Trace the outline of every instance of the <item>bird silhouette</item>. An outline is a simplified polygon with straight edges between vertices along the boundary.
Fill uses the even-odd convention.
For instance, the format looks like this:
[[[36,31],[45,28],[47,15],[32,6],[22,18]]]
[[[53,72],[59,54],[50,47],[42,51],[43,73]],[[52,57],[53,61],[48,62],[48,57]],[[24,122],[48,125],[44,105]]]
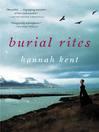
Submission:
[[[77,21],[79,22],[75,22],[75,24],[80,24],[84,21]]]
[[[65,20],[65,16],[63,16],[59,21]]]
[[[97,11],[98,10],[94,10],[92,13],[93,16]]]

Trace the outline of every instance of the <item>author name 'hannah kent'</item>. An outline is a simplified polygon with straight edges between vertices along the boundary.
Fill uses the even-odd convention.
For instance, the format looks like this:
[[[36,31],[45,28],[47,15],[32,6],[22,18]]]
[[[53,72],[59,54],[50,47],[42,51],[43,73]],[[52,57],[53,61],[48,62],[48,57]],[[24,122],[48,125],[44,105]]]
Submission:
[[[22,56],[21,59],[21,63],[26,64],[47,64],[51,63],[51,64],[55,63],[64,64],[62,63],[70,64],[70,63],[74,64],[79,62],[79,57],[68,57],[60,56],[57,58],[53,57],[55,56],[43,57],[28,57]]]

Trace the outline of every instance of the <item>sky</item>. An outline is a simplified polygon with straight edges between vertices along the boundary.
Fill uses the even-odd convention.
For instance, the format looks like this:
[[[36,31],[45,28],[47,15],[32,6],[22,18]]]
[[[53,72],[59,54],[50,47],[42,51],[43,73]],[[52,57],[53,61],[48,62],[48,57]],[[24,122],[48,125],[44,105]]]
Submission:
[[[9,80],[13,80],[22,81],[27,77],[32,77],[40,81],[42,81],[45,79],[53,82],[62,84],[67,83],[71,83],[78,81],[82,78],[84,78],[90,82],[98,83],[99,81],[99,38],[99,10],[92,16],[92,12],[99,9],[99,0],[82,0],[84,1],[76,0],[39,0],[0,0],[0,75]],[[19,28],[16,27],[9,22],[13,21],[16,22],[23,21],[23,19],[17,19],[12,20],[8,17],[12,14],[7,11],[8,8],[12,9],[16,8],[21,9],[45,9],[47,10],[40,15],[44,15],[44,19],[37,19],[42,22],[38,28],[29,29]],[[30,47],[22,48],[13,47],[9,47],[9,43],[10,37],[12,37],[17,40],[34,40],[37,34],[40,40],[44,39],[48,39],[50,35],[53,39],[51,48]],[[32,64],[27,64],[21,63],[20,59],[22,56],[27,57],[31,57],[31,58],[35,57],[40,58],[38,57],[47,58],[53,56],[57,60],[60,56],[67,57],[79,57],[78,63],[64,63],[60,64],[57,62],[50,64],[36,64],[30,63]],[[91,43],[89,48],[84,47],[78,48],[79,47],[73,48],[71,47],[69,48],[65,46],[59,47],[57,45],[57,41],[62,40],[68,40],[68,37],[75,38],[80,39],[85,41],[90,39]],[[79,25],[73,24],[76,22],[82,20],[84,21]],[[65,16],[65,21],[58,21],[63,16]],[[30,19],[24,19],[26,21],[34,21],[36,20]]]

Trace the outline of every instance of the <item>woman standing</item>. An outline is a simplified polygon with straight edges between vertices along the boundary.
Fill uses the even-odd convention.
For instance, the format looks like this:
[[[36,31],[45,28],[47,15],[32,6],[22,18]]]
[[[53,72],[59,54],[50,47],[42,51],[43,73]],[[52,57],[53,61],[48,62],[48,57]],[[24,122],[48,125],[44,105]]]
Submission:
[[[92,104],[92,100],[90,99],[88,94],[87,93],[86,88],[85,90],[84,80],[82,78],[80,81],[81,86],[80,84],[80,105],[83,106],[87,105],[88,104]]]

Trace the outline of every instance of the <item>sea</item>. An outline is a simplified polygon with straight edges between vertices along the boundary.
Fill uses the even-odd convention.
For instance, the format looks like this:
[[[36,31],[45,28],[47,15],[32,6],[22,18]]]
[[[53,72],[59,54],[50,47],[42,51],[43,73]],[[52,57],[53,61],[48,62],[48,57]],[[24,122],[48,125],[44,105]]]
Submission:
[[[3,121],[11,118],[15,116],[19,115],[32,111],[37,110],[41,108],[45,108],[50,105],[56,103],[58,103],[60,98],[64,96],[49,96],[47,97],[30,97],[19,99],[0,99],[0,121]],[[27,94],[31,93],[42,94],[40,93],[47,94],[47,93],[54,94],[72,94],[72,96],[79,95],[79,87],[72,87],[66,88],[68,87],[45,88],[18,88],[20,87],[15,88],[11,87],[12,88],[2,88],[1,86],[0,90],[0,94]],[[87,90],[88,94],[92,94],[99,93],[99,89],[98,87],[96,88],[87,88]],[[65,97],[67,97],[66,95]]]

